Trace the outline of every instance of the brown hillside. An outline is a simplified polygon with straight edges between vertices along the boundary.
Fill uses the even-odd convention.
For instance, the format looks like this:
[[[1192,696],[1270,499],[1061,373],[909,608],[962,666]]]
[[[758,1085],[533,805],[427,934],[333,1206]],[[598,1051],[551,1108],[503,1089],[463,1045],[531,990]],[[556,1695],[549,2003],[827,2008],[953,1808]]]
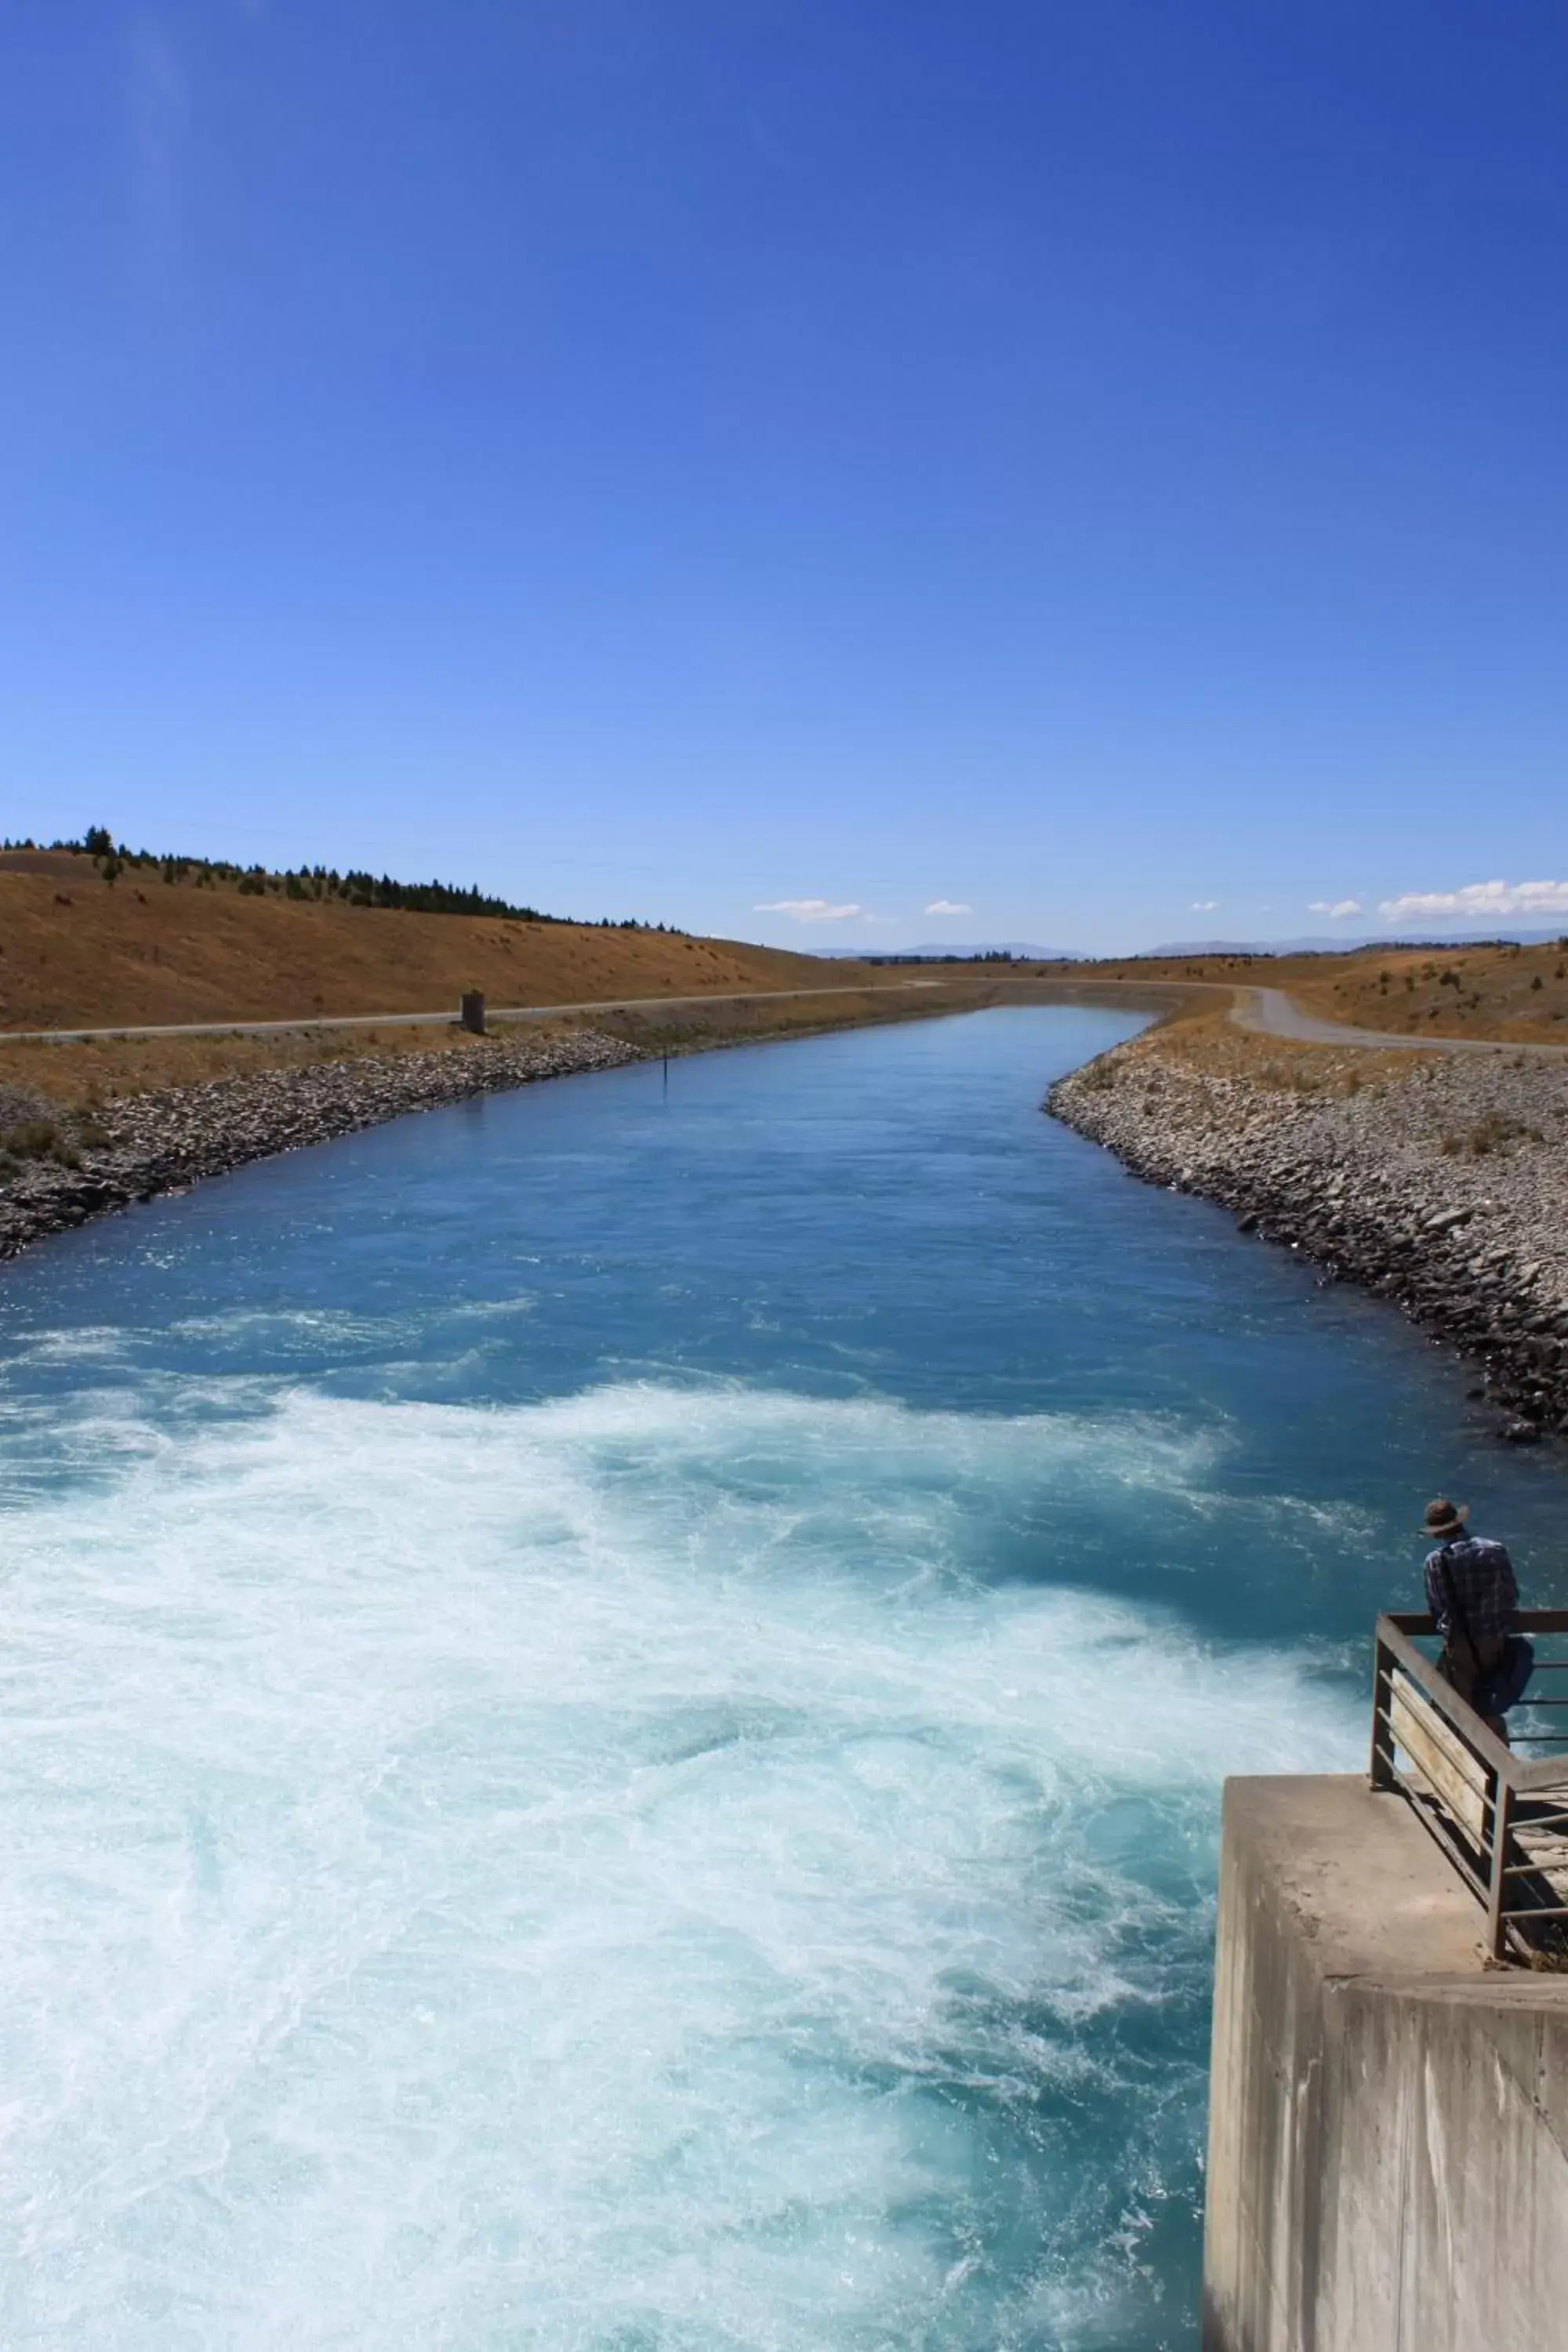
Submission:
[[[1303,1004],[1325,1016],[1404,1034],[1486,1036],[1520,1041],[1568,1042],[1568,948],[1562,942],[1542,946],[1383,951],[1347,959],[1295,984],[1293,992]]]
[[[1186,979],[1282,989],[1312,1013],[1355,1026],[1410,1036],[1494,1038],[1500,1041],[1568,1044],[1568,941],[1533,947],[1376,948],[1338,955],[1225,956],[1113,961],[1079,968],[1084,975]]]
[[[110,886],[85,855],[10,852],[0,855],[0,1030],[279,1019],[298,1020],[453,1008],[462,989],[482,989],[493,1005],[552,1004],[611,998],[850,984],[865,976],[858,963],[834,965],[781,950],[652,931],[307,902],[162,881],[159,866],[125,867]]]

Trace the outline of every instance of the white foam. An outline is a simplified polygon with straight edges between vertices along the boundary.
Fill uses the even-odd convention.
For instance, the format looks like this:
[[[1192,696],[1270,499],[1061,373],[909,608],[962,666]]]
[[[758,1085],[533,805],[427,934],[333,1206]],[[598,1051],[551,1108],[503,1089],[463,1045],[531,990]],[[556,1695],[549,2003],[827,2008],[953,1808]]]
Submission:
[[[531,1408],[489,1410],[283,1396],[267,1417],[159,1444],[100,1489],[12,1517],[3,1801],[16,1892],[0,1952],[15,2032],[5,2120],[13,2264],[5,2338],[87,2345],[635,2347],[998,2346],[1049,2321],[1056,2341],[1093,2343],[1135,2242],[1085,2250],[1086,2278],[1001,2291],[984,2226],[953,2233],[994,2193],[979,2110],[1094,2081],[1093,2021],[1163,1996],[1126,1926],[1201,1955],[1200,1889],[1223,1771],[1321,1766],[1354,1756],[1355,1725],[1299,1661],[1236,1660],[1081,1591],[984,1581],[986,1531],[1001,1501],[1066,1490],[1144,1497],[1152,1541],[1165,1501],[1203,1486],[1209,1450],[1157,1423],[914,1413],[886,1403],[629,1384]]]

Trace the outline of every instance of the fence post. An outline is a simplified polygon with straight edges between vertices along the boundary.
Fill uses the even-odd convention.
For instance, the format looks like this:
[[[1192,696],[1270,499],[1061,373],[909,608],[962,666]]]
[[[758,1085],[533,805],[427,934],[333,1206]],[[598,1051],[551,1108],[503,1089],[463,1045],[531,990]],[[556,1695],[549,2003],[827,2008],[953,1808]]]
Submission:
[[[1370,1772],[1370,1783],[1373,1790],[1387,1790],[1395,1787],[1392,1754],[1392,1733],[1386,1728],[1391,1698],[1392,1659],[1381,1637],[1375,1640]]]
[[[1504,1958],[1505,1916],[1503,1904],[1508,1883],[1506,1876],[1515,1794],[1510,1781],[1500,1772],[1497,1775],[1492,1805],[1492,1845],[1488,1907],[1488,1953],[1494,1961]]]

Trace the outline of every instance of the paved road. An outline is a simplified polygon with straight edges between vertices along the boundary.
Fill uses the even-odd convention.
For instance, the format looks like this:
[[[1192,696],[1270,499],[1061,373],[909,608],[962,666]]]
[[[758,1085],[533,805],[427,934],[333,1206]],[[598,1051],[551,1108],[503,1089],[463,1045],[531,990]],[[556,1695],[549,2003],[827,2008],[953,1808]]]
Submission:
[[[456,1025],[456,1013],[449,1007],[440,1011],[274,1020],[0,1032],[0,1042],[75,1043],[120,1038],[255,1035],[306,1032],[333,1032],[343,1029]],[[487,1009],[489,1023],[527,1023],[574,1014],[659,1009],[851,994],[942,986],[937,979],[916,979],[899,982],[783,991],[769,990],[625,1000],[595,1000],[563,1004]]]

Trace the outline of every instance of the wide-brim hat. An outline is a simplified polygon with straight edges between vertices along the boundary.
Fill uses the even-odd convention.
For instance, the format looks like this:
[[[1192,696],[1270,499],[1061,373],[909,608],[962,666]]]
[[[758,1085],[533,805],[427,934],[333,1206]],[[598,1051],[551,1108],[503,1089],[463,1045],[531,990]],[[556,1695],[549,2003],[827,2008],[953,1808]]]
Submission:
[[[1468,1517],[1468,1506],[1456,1505],[1445,1497],[1437,1497],[1428,1504],[1425,1512],[1421,1532],[1428,1536],[1441,1536],[1451,1532],[1463,1525]]]

